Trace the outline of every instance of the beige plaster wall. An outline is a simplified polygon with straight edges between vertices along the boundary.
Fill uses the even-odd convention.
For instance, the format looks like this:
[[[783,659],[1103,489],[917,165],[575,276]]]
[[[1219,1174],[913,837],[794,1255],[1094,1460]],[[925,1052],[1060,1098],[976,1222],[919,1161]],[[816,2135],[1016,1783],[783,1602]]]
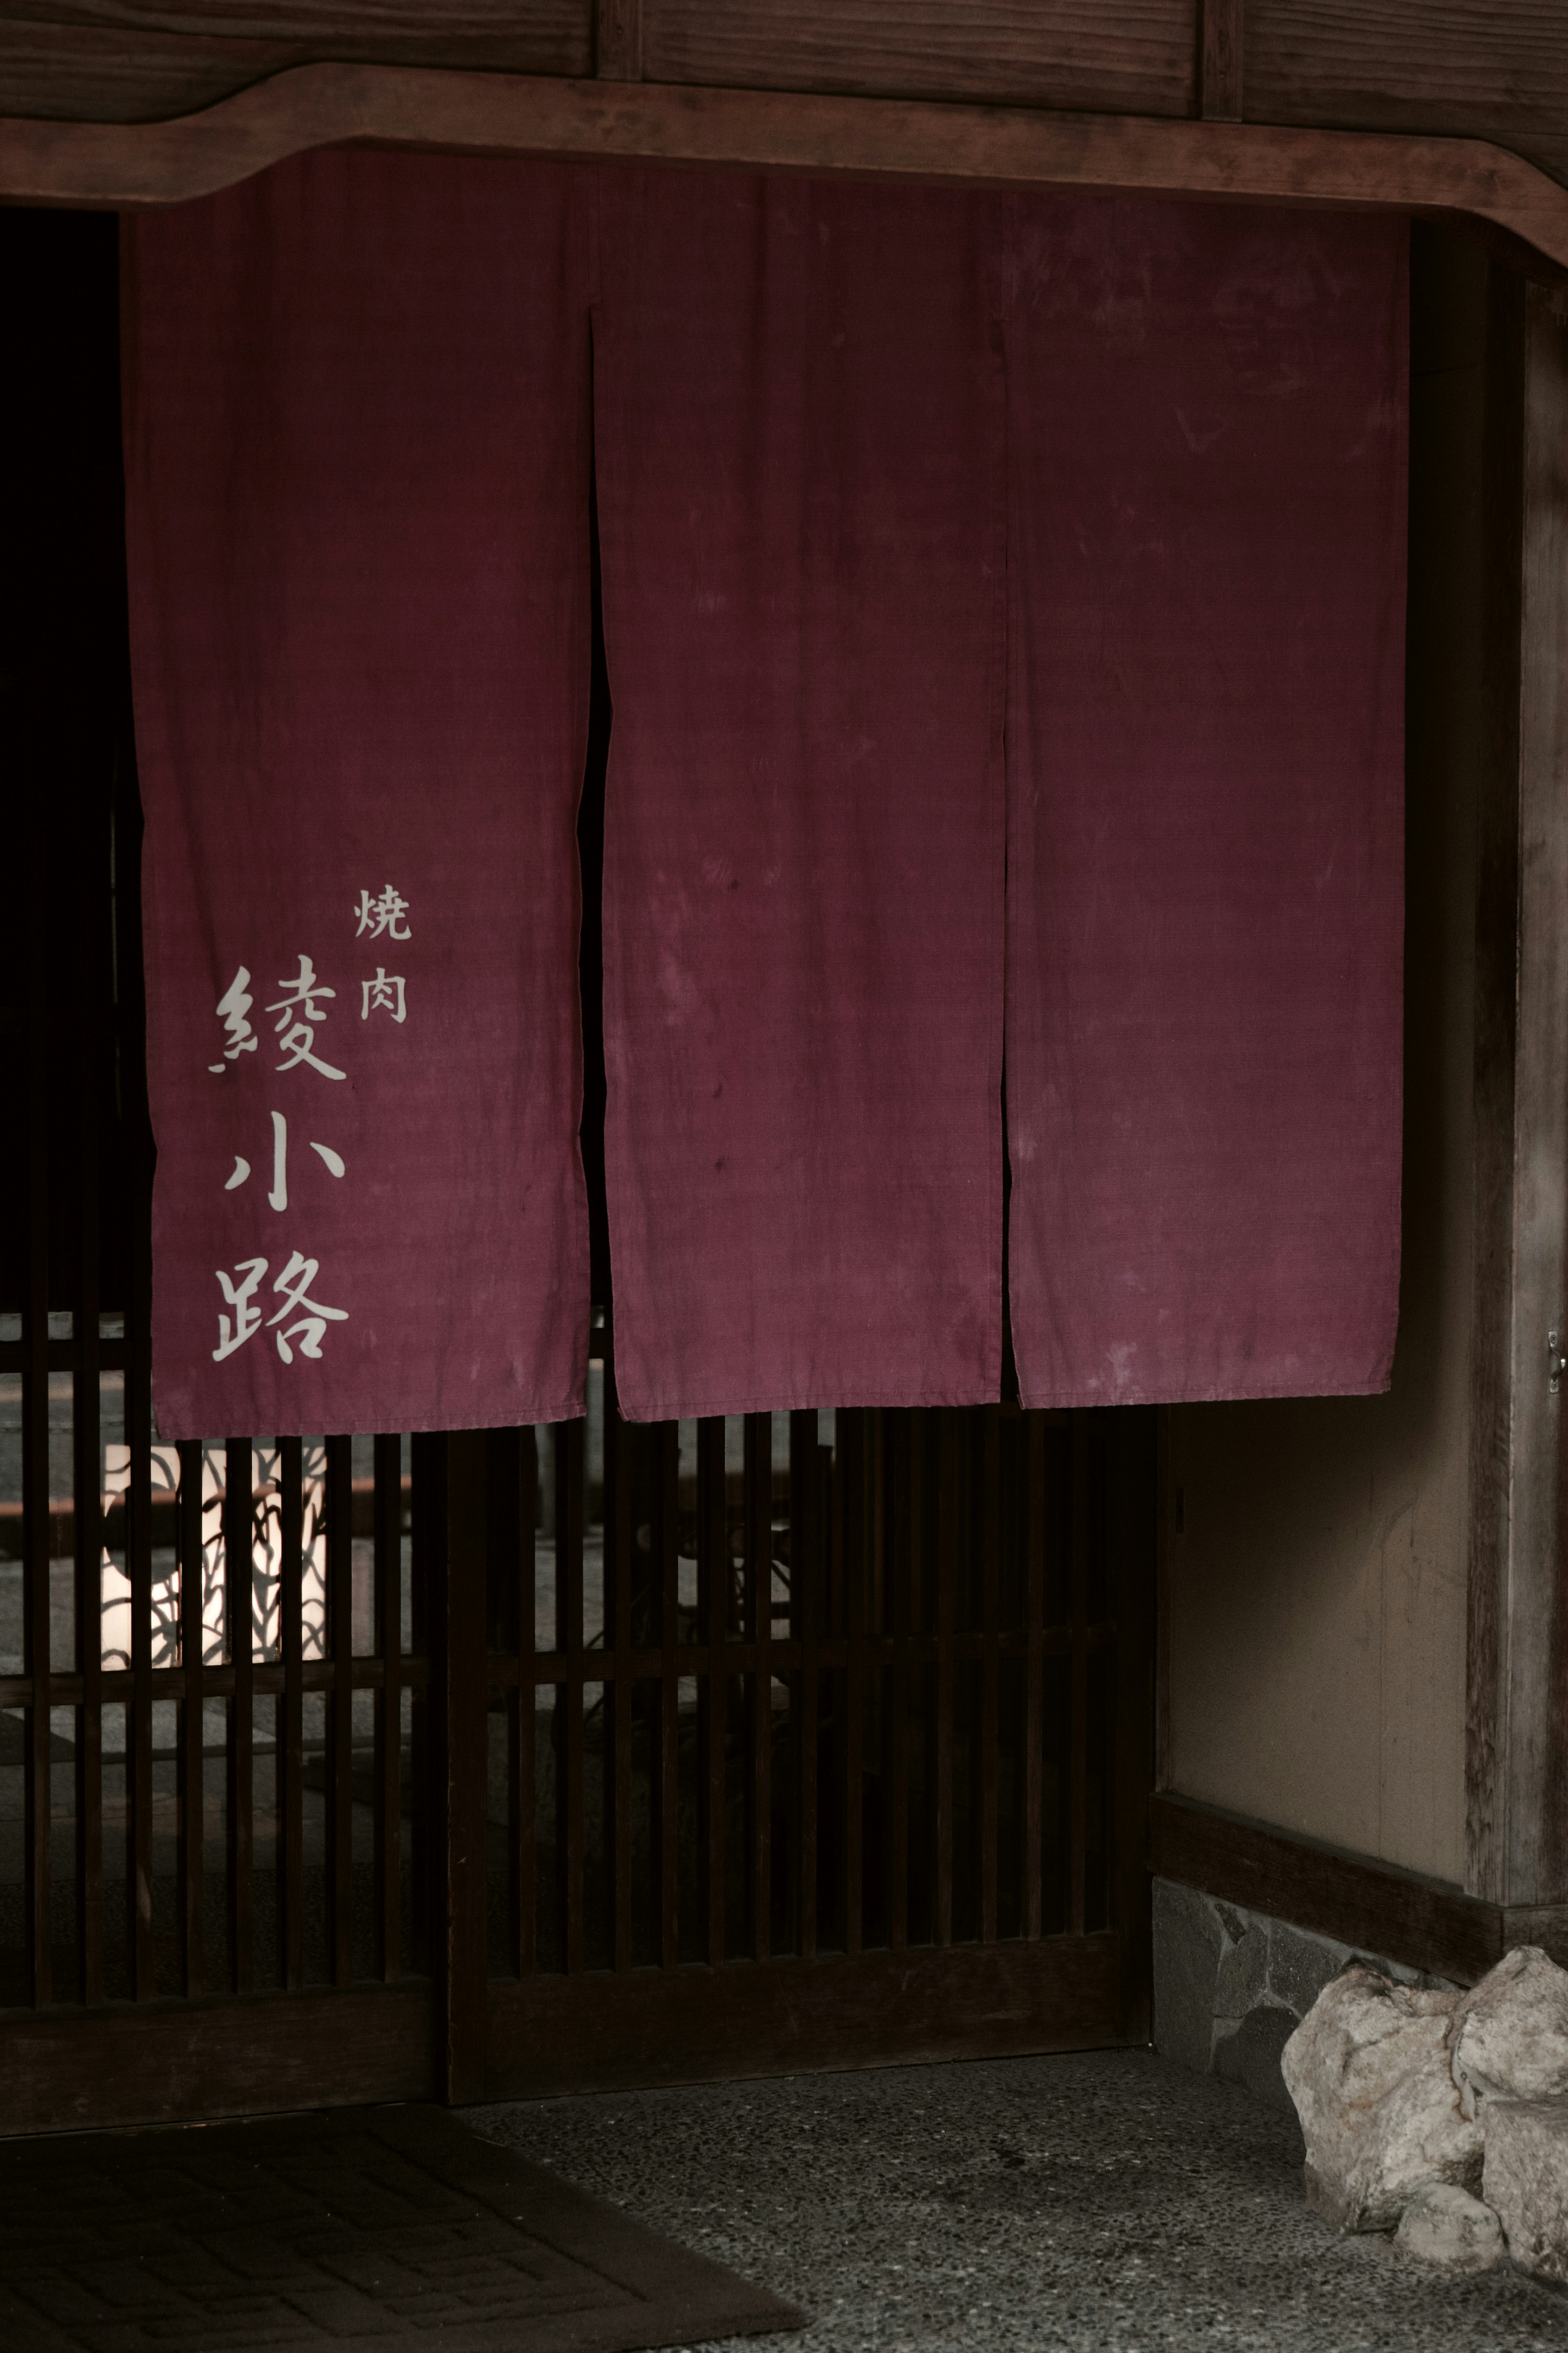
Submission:
[[[1410,646],[1407,732],[1406,1018],[1403,1261],[1400,1324],[1392,1390],[1386,1397],[1172,1409],[1168,1429],[1166,1784],[1183,1793],[1457,1883],[1463,1873],[1474,844],[1479,713],[1479,479],[1485,318],[1485,258],[1467,237],[1418,227],[1413,248]]]

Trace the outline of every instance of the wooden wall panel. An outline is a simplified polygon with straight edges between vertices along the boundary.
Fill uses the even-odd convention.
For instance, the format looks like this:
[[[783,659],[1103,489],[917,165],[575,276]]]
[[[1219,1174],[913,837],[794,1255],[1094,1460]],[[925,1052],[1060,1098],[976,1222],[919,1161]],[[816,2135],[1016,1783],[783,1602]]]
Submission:
[[[1248,121],[1468,135],[1495,140],[1568,181],[1568,10],[1560,0],[1247,0],[1245,14],[1245,113]]]
[[[362,7],[353,0],[279,0],[226,11],[216,5],[130,12],[81,0],[47,0],[56,21],[45,22],[0,10],[0,104],[9,117],[129,124],[166,120],[196,111],[289,68],[319,59],[539,75],[582,76],[592,71],[593,37],[589,0],[541,0],[509,19],[500,5],[486,14],[482,0],[469,0],[458,19],[446,22],[425,0],[371,0]]]
[[[48,121],[123,123],[148,122],[193,112],[307,58],[308,52],[297,45],[151,33],[92,30],[79,26],[0,20],[0,83],[10,115]]]
[[[1193,0],[971,0],[964,5],[951,0],[645,0],[643,48],[645,78],[659,81],[865,94],[968,98],[1109,112],[1184,116],[1194,111],[1196,37]]]

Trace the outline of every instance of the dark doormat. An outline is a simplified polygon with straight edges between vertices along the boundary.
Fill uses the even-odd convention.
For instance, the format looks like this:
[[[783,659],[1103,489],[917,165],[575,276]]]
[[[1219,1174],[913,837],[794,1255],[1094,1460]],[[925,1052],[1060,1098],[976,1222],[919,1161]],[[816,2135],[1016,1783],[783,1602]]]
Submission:
[[[446,2111],[426,2106],[363,2109],[223,2125],[0,2142],[0,2347],[12,2353],[211,2353],[348,2345],[358,2353],[618,2353],[803,2326],[797,2309],[475,2135]]]

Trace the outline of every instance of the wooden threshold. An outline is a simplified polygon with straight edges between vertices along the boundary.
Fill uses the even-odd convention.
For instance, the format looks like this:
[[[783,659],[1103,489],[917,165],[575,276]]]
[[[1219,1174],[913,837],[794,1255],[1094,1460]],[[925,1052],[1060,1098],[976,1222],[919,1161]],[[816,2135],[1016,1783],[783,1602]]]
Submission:
[[[0,2135],[188,2121],[432,2097],[435,2090],[431,1989],[427,1980],[411,1978],[395,1985],[112,2005],[91,2011],[63,2005],[44,2012],[0,2010],[0,2081],[5,2085]]]
[[[1473,1983],[1510,1949],[1525,1943],[1542,1946],[1561,1962],[1568,1963],[1568,1907],[1505,1907],[1468,1894],[1459,1887],[1276,1829],[1167,1792],[1150,1800],[1150,1865],[1154,1874],[1364,1951],[1462,1983]]]
[[[1142,1970],[1131,1969],[1123,1937],[1103,1934],[705,1967],[655,1968],[489,1981],[485,2098],[498,2099],[708,2080],[1113,2046],[1149,2039]]]
[[[344,142],[570,160],[700,165],[1009,187],[1073,189],[1291,205],[1349,206],[1468,217],[1520,244],[1540,261],[1568,270],[1568,190],[1515,154],[1486,141],[1047,112],[1040,110],[316,62],[290,69],[187,117],[135,125],[0,118],[0,198],[18,203],[127,206],[168,204],[217,191],[301,151]]]

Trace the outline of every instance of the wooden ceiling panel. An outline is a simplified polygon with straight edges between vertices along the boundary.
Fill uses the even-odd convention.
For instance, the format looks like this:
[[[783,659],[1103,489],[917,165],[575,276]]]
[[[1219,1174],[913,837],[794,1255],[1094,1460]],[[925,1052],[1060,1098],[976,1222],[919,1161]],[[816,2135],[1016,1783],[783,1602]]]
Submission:
[[[981,100],[1117,113],[1182,117],[1194,111],[1196,28],[1194,0],[644,0],[643,58],[646,79],[658,81],[821,92]]]

